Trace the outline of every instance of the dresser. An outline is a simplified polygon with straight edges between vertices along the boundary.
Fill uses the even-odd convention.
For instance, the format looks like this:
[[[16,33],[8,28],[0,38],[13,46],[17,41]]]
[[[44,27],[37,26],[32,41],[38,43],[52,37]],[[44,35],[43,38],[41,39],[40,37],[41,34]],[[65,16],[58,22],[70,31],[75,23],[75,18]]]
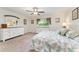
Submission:
[[[7,28],[1,28],[0,31],[0,41],[1,39],[4,43],[5,41],[6,40],[17,36],[25,34],[24,33],[24,28],[18,27],[11,27]]]

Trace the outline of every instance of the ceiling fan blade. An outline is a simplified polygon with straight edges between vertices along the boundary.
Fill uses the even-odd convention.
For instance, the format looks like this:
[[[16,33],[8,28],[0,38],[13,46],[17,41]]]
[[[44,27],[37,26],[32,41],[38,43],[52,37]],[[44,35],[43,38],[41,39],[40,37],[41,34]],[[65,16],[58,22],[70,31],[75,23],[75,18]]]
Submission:
[[[32,13],[29,15],[41,15],[39,13],[37,14]]]
[[[26,10],[28,12],[32,12],[34,11]]]
[[[39,12],[38,15],[40,15]]]
[[[29,14],[32,15],[33,15],[33,13]]]
[[[43,11],[38,11],[38,13],[46,13]]]

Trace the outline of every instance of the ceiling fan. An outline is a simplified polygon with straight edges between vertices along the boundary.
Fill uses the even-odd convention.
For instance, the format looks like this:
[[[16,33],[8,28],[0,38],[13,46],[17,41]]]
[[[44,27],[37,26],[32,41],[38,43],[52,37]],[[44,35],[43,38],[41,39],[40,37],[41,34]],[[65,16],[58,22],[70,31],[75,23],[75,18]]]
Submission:
[[[34,10],[30,11],[32,10],[26,10],[27,12],[31,12],[31,15],[40,15],[40,13],[46,13],[43,11],[39,11],[37,7],[33,7],[32,9]]]

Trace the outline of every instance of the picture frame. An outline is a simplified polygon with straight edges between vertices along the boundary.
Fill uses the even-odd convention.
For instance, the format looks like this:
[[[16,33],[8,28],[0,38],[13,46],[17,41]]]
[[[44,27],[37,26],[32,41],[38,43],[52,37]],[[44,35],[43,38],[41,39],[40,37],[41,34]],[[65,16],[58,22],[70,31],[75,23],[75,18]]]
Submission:
[[[60,18],[58,17],[59,18],[55,18],[55,22],[58,23],[60,23]]]
[[[75,20],[79,18],[78,14],[79,15],[78,9],[79,9],[78,7],[76,8],[72,11],[72,20]]]
[[[79,6],[78,8],[78,20],[79,18]]]
[[[51,17],[45,19],[47,20],[50,25],[51,23]]]
[[[25,26],[27,23],[27,19],[24,19],[23,21]]]
[[[34,20],[31,20],[31,24],[34,24]]]
[[[18,20],[16,20],[16,25],[18,25]]]
[[[37,19],[37,25],[39,23],[40,19]]]

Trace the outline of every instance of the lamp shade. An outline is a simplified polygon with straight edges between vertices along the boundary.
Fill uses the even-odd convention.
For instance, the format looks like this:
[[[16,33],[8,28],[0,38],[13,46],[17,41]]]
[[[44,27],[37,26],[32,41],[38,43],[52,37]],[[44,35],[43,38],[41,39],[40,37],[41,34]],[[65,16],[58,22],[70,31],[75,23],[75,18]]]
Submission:
[[[64,22],[62,25],[64,29],[65,28],[67,27],[67,23]]]

